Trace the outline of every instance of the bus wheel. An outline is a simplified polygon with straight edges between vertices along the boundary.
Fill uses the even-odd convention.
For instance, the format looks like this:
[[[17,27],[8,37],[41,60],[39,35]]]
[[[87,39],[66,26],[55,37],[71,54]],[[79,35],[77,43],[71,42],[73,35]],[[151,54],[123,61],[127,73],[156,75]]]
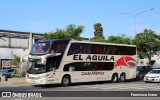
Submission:
[[[120,76],[120,82],[124,82],[126,80],[126,76],[123,72]]]
[[[117,74],[113,74],[111,80],[112,83],[118,82],[118,75]]]
[[[61,86],[68,86],[70,83],[70,77],[68,75],[64,75],[66,76],[63,76],[61,83]]]

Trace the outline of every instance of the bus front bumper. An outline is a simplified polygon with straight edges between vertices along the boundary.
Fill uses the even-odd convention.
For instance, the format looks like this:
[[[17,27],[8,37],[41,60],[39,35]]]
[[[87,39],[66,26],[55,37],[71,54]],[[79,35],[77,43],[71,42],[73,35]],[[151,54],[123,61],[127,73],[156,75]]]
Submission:
[[[40,79],[35,79],[37,80],[34,79],[26,78],[26,82],[30,83],[39,84],[47,84],[46,80],[44,78]]]

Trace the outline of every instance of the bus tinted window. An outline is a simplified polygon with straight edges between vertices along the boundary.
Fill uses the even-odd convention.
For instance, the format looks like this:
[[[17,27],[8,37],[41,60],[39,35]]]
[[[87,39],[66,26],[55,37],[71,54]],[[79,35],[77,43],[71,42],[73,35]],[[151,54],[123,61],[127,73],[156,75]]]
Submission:
[[[81,62],[76,62],[78,63],[73,63],[67,64],[65,65],[63,70],[65,71],[69,71],[70,67],[74,67],[74,70],[77,71],[82,71],[82,66]]]
[[[114,62],[75,62],[77,63],[73,63],[67,64],[65,65],[63,70],[65,71],[69,71],[69,67],[74,67],[75,71],[91,71],[106,70],[112,70],[114,67]]]
[[[93,53],[96,54],[105,54],[105,49],[106,49],[104,45],[93,45]]]
[[[135,55],[136,53],[136,47],[125,47],[125,55]]]
[[[68,55],[76,54],[80,52],[79,44],[73,43],[72,43],[68,52]]]
[[[125,47],[121,46],[117,46],[118,51],[117,54],[118,55],[125,55]]]
[[[103,45],[93,44],[77,43],[72,43],[69,50],[68,55],[77,54],[101,54],[116,55],[135,55],[136,53],[136,47],[119,46],[109,45]]]
[[[68,55],[77,54],[81,53],[84,54],[82,53],[86,54],[90,54],[92,50],[92,48],[90,44],[80,43],[72,43],[68,52]]]
[[[108,54],[112,55],[116,55],[118,51],[118,48],[116,46],[108,45],[107,44],[105,53]]]
[[[92,46],[89,44],[83,44],[82,47],[82,53],[91,54],[92,52]]]
[[[64,53],[65,50],[67,46],[67,41],[66,43],[64,42],[56,42],[52,45],[51,52],[52,50],[56,53]]]
[[[104,63],[98,62],[94,63],[93,64],[93,70],[97,71],[98,70],[112,70],[114,67],[114,63],[112,62],[106,62]]]

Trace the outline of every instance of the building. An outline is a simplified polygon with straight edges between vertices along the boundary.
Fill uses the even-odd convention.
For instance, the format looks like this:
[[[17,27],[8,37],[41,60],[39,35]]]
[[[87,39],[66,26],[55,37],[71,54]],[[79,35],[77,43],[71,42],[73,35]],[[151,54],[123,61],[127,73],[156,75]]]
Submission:
[[[27,58],[28,53],[29,55],[29,50],[30,50],[33,43],[38,40],[42,38],[43,34],[38,33],[26,32],[15,31],[7,30],[0,30],[0,68],[2,68],[5,64],[5,67],[7,62],[8,66],[10,66],[9,61],[14,58],[12,57],[15,55],[21,56],[19,57],[24,58],[26,57]]]

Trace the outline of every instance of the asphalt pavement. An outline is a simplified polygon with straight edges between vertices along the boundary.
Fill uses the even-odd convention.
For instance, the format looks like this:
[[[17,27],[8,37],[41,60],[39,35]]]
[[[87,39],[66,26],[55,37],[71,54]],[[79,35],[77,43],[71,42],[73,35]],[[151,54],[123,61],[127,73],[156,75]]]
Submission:
[[[146,83],[142,80],[132,80],[127,82],[117,83],[103,82],[87,83],[83,83],[73,84],[70,86],[66,87],[62,87],[59,85],[36,85],[30,84],[25,81],[25,78],[10,78],[12,79],[8,79],[8,81],[2,82],[0,80],[0,90],[5,92],[6,91],[10,91],[10,90],[14,91],[14,92],[18,90],[21,92],[21,91],[36,92],[38,93],[41,92],[49,95],[51,92],[51,97],[45,96],[42,98],[6,98],[0,98],[0,100],[23,100],[76,100],[74,99],[79,100],[159,100],[160,87],[160,83]],[[128,97],[130,96],[125,97],[125,95],[123,98],[122,92],[126,93],[126,94],[130,92],[131,91],[134,93],[141,93],[137,91],[142,91],[142,93],[158,93],[158,97]],[[63,97],[54,97],[54,95],[59,95],[63,93],[65,95],[67,95],[67,93],[70,93],[73,92],[72,95],[76,93],[83,94],[85,93],[86,96],[82,97]],[[117,95],[121,94],[120,97],[113,96],[109,97],[96,97],[97,93],[99,93],[99,95],[106,93],[108,94],[109,93],[114,94],[112,93],[118,93]],[[89,97],[87,96],[91,94],[89,93],[94,93],[93,96]],[[106,92],[108,91],[114,91],[112,92]],[[87,91],[91,91],[92,92],[87,92]],[[98,92],[95,92],[96,91]]]

